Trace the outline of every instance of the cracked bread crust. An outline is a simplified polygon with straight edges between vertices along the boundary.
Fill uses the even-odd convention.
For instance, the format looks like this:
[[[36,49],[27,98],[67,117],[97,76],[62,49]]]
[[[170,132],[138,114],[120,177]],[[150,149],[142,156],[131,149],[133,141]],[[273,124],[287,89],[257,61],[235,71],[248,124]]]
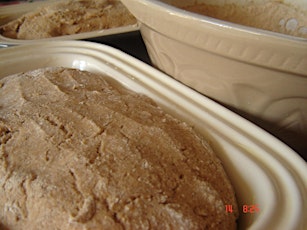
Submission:
[[[49,38],[66,35],[71,35],[81,33],[101,30],[136,24],[136,19],[119,0],[66,0],[51,4],[47,6],[41,7],[10,22],[1,26],[0,29],[0,33],[5,37],[16,39],[30,40],[35,39]]]
[[[0,81],[0,205],[0,226],[9,229],[164,229],[235,229],[238,215],[237,205],[233,189],[221,164],[206,142],[195,133],[191,127],[167,114],[163,111],[148,97],[132,92],[116,84],[111,83],[101,76],[78,70],[63,68],[38,69],[31,72],[9,76]],[[233,205],[234,213],[226,213],[225,204]]]

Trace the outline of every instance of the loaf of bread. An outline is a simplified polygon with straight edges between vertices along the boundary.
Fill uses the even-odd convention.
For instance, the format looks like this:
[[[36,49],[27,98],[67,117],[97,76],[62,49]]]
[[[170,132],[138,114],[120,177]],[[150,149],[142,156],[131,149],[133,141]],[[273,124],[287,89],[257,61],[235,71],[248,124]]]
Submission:
[[[47,38],[81,33],[94,31],[130,25],[136,24],[136,19],[119,0],[67,0],[50,3],[52,4],[41,7],[8,23],[1,26],[0,29],[0,33],[5,37],[16,39],[22,39],[26,40]]]
[[[238,212],[235,193],[219,159],[201,136],[196,133],[192,127],[166,113],[148,97],[131,91],[101,75],[73,69],[57,67],[40,69],[25,73],[8,76],[0,81],[0,228],[13,230],[24,229],[62,229],[235,229]],[[225,211],[225,205],[232,205],[233,213]]]

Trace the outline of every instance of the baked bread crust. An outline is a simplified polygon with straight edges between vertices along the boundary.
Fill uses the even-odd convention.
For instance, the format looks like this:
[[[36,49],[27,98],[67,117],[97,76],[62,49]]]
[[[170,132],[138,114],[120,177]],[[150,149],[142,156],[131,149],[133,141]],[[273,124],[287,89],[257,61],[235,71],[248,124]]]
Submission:
[[[136,19],[119,0],[66,0],[51,4],[47,6],[41,7],[10,22],[0,27],[0,33],[5,37],[16,39],[22,39],[27,40],[48,38],[66,35],[71,35],[81,33],[107,29],[124,26],[136,24]]]
[[[9,229],[173,229],[235,229],[238,212],[234,191],[221,163],[205,141],[189,126],[167,114],[147,97],[130,91],[116,84],[111,83],[101,76],[83,71],[64,68],[38,69],[31,72],[9,76],[0,81],[0,205],[0,226]],[[234,213],[226,213],[225,204],[232,204]]]

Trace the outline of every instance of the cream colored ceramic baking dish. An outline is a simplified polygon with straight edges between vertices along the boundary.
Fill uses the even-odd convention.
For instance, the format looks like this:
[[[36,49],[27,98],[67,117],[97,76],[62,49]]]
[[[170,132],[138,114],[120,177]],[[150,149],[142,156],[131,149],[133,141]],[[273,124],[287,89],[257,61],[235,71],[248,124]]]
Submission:
[[[41,40],[47,41],[62,40],[75,40],[88,39],[106,36],[111,35],[121,34],[129,32],[138,31],[140,26],[136,23],[137,24],[113,28],[76,34],[71,35],[67,35],[50,38],[41,39],[27,40],[14,39],[5,37],[0,34],[0,44],[9,45],[20,45],[30,43],[34,43]],[[0,26],[19,17],[24,14],[28,13],[39,7],[53,3],[62,0],[47,0],[45,1],[41,1],[28,3],[24,3],[0,7]]]
[[[45,67],[59,66],[70,67],[98,73],[104,73],[134,91],[145,94],[153,99],[163,108],[170,113],[194,126],[209,142],[221,160],[234,186],[238,199],[240,211],[239,229],[250,229],[257,230],[303,229],[307,224],[306,214],[307,210],[307,164],[297,154],[277,139],[251,123],[207,98],[142,62],[120,51],[110,47],[89,42],[75,41],[57,41],[48,43],[38,43],[31,45],[17,46],[0,50],[0,78],[19,72]],[[252,214],[244,214],[243,209],[244,205],[257,205],[260,211]]]

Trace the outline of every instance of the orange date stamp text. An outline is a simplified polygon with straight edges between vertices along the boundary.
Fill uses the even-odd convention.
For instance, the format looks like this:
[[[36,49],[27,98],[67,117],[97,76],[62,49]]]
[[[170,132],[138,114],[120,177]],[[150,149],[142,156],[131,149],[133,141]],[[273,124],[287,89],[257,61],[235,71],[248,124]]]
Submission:
[[[246,204],[242,205],[241,209],[243,213],[248,213],[252,214],[253,213],[258,213],[260,210],[259,206],[257,205],[259,204]],[[225,211],[228,213],[233,213],[234,209],[233,211],[233,206],[229,204],[228,204],[226,205],[225,206]]]

